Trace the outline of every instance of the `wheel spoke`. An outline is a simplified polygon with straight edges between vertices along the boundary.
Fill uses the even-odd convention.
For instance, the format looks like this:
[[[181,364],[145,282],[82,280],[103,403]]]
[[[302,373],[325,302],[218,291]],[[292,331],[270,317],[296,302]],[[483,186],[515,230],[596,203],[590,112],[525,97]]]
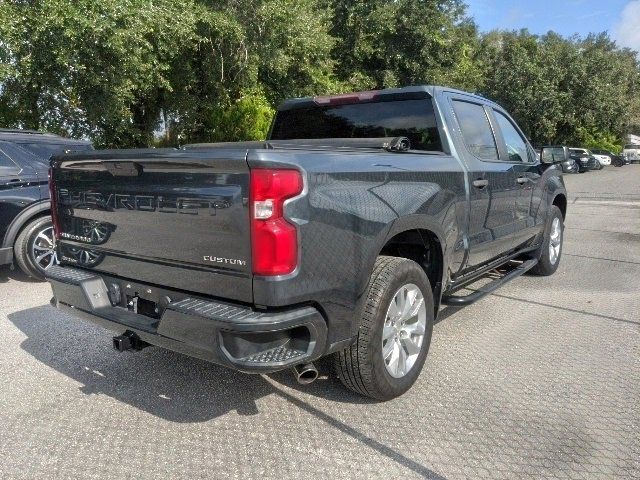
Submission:
[[[394,327],[385,325],[383,329],[383,335],[382,337],[383,341],[389,339],[393,337],[396,331]]]
[[[385,345],[384,344],[382,352],[384,360],[386,361],[393,352],[396,343],[394,339],[390,339],[392,340],[387,341]]]
[[[53,252],[49,251],[45,253],[36,257],[36,262],[39,263],[45,258],[49,256],[53,255]]]
[[[387,364],[388,368],[393,374],[398,375],[398,369],[401,349],[398,345],[396,341],[393,340],[390,354],[387,357],[389,360]]]
[[[388,310],[387,315],[390,319],[394,319],[398,317],[399,316],[401,311],[398,304],[399,300],[398,296],[396,295],[392,300]]]
[[[407,366],[406,362],[407,358],[407,355],[404,349],[405,348],[399,348],[398,357],[398,374],[403,375],[407,372]]]
[[[413,335],[424,335],[425,333],[425,325],[418,321],[417,322],[408,324],[406,324],[404,329],[408,334]]]
[[[420,298],[416,300],[414,298],[414,303],[410,311],[410,313],[407,319],[407,322],[412,320],[417,317],[420,310],[420,309],[424,303],[424,298],[420,297],[422,298]]]
[[[417,290],[410,288],[405,291],[404,298],[405,302],[403,306],[403,312],[402,310],[403,320],[409,317],[412,310],[418,294]]]
[[[46,244],[52,247],[53,245],[52,239],[47,235],[46,235],[44,231],[42,231],[37,235],[36,240],[42,240],[46,242]]]
[[[401,339],[401,343],[404,348],[404,349],[409,356],[415,355],[419,354],[420,350],[420,346],[410,337],[408,336]]]

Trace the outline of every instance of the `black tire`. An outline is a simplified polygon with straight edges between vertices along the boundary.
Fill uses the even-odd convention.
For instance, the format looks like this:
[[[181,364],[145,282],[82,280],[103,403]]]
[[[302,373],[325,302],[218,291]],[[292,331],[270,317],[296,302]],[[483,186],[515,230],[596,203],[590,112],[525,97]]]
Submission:
[[[542,276],[549,276],[556,272],[561,259],[564,235],[564,226],[562,213],[557,206],[553,205],[550,208],[546,226],[545,227],[543,243],[537,251],[535,258],[538,258],[538,264],[530,270],[531,273]],[[550,245],[552,241],[551,236],[554,222],[558,218],[560,229],[560,239],[559,250],[557,254],[557,258],[553,261]]]
[[[379,256],[376,261],[367,289],[367,295],[360,319],[359,329],[356,341],[349,347],[334,355],[334,365],[336,373],[345,386],[362,395],[383,401],[390,400],[403,394],[415,383],[423,367],[428,351],[432,335],[434,314],[433,297],[430,283],[423,269],[415,262],[402,258]],[[404,286],[409,284],[417,286],[424,299],[426,310],[426,324],[421,346],[413,365],[403,377],[395,378],[388,372],[382,352],[382,335],[387,315],[387,311],[396,293]]]
[[[45,270],[36,260],[32,253],[34,244],[40,233],[52,228],[52,222],[50,217],[39,217],[32,220],[23,227],[15,241],[14,248],[14,259],[20,269],[31,278],[43,281],[45,278],[44,274]]]

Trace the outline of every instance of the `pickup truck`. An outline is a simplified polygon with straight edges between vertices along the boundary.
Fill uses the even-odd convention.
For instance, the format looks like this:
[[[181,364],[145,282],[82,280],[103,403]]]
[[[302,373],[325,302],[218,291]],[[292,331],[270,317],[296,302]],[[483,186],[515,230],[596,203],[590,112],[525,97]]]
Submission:
[[[288,100],[279,107],[267,141],[189,145],[179,149],[120,150],[79,153],[52,158],[51,183],[57,255],[61,265],[46,270],[53,289],[52,305],[122,334],[112,338],[116,350],[138,350],[151,344],[217,363],[244,373],[265,373],[292,368],[301,384],[317,378],[316,360],[330,355],[337,375],[349,389],[381,401],[397,397],[409,389],[421,372],[430,343],[434,322],[442,305],[462,306],[473,302],[527,271],[542,275],[554,274],[560,261],[567,197],[559,163],[568,159],[567,147],[544,147],[539,161],[525,136],[505,110],[485,98],[452,89],[427,86]]]

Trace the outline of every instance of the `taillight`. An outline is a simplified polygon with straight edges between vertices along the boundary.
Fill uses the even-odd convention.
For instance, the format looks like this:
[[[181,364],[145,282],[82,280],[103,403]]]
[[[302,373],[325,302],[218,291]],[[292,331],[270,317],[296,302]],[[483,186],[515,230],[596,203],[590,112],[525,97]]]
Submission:
[[[48,174],[48,183],[50,195],[51,213],[54,236],[57,241],[60,237],[60,228],[58,214],[58,203],[57,192],[55,184],[53,177],[53,171],[50,167]]]
[[[297,230],[295,226],[286,220],[283,215],[283,206],[286,199],[299,195],[303,189],[303,181],[301,173],[297,170],[263,169],[252,169],[250,177],[251,226],[252,259],[253,274],[267,276],[283,275],[293,272],[297,266],[298,252]]]

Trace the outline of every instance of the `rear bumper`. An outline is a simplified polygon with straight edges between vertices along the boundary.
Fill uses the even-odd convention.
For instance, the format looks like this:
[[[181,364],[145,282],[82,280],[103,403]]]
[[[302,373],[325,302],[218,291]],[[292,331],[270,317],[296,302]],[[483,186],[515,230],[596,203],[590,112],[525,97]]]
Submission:
[[[284,369],[319,358],[326,349],[327,327],[323,316],[312,306],[274,312],[257,311],[248,307],[196,297],[184,293],[126,281],[118,278],[99,275],[84,270],[67,267],[51,267],[47,273],[47,280],[51,283],[54,296],[53,305],[74,315],[119,333],[131,330],[145,342],[248,373],[266,373]],[[144,300],[147,305],[154,305],[158,308],[155,318],[135,312],[126,307],[132,295]]]
[[[0,265],[12,264],[13,260],[13,248],[11,247],[8,247],[4,248],[0,248]]]

